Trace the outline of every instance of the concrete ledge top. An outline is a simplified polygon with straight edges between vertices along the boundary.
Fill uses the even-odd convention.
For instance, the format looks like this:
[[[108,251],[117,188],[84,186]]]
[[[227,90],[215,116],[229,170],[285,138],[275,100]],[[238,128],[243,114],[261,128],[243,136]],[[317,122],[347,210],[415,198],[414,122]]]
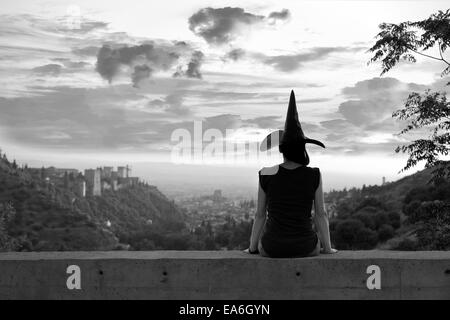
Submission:
[[[252,255],[239,251],[176,251],[169,250],[165,251],[112,251],[66,252],[6,252],[0,253],[0,261],[5,261],[9,260],[14,261],[53,260],[115,260],[119,259],[130,260],[136,259],[141,260],[176,259],[186,260],[231,259],[298,260],[296,259],[305,260],[368,260],[373,259],[406,260],[450,260],[450,251],[390,251],[378,250],[356,251],[340,251],[335,254],[322,254],[316,257],[301,258],[281,259],[266,258],[258,255]]]

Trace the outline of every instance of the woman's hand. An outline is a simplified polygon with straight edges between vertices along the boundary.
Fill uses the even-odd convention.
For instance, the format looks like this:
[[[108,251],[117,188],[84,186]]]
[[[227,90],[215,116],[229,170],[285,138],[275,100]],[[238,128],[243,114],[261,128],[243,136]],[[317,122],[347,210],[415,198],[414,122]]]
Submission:
[[[326,254],[333,254],[338,252],[339,251],[333,248],[329,248],[331,249],[322,249],[321,253]]]
[[[258,249],[254,250],[250,250],[250,248],[243,250],[244,253],[251,254],[259,254],[259,250]]]

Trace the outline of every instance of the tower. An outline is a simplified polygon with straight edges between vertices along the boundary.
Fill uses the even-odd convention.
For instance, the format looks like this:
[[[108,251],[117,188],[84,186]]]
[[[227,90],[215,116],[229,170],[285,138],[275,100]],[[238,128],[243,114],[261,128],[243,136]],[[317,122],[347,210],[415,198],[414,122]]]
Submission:
[[[120,166],[116,169],[118,169],[118,177],[121,178],[125,178],[126,176],[126,167],[122,166]]]
[[[107,166],[108,167],[103,167],[102,174],[102,178],[111,178],[112,173],[113,169],[113,167]]]
[[[96,196],[101,196],[101,171],[98,169],[86,169],[85,172],[86,186],[87,192],[89,195]]]

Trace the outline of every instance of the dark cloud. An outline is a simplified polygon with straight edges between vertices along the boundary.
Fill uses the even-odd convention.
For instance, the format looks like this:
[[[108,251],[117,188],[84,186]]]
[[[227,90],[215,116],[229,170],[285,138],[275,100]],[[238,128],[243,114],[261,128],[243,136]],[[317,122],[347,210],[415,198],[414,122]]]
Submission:
[[[291,72],[296,70],[303,66],[303,63],[320,61],[325,57],[333,53],[344,52],[350,52],[356,50],[355,48],[339,47],[316,47],[310,49],[309,52],[296,54],[288,55],[266,56],[262,54],[255,54],[254,57],[262,61],[264,64],[273,66],[276,69],[283,72]]]
[[[184,92],[180,90],[167,95],[164,99],[155,99],[148,102],[148,106],[151,108],[163,109],[166,113],[179,116],[186,116],[191,114],[190,109],[183,105],[184,96]]]
[[[285,21],[289,19],[291,15],[289,10],[287,9],[282,9],[281,11],[277,12],[276,11],[272,12],[268,15],[268,20],[273,24],[277,22],[278,21]]]
[[[186,116],[192,113],[190,111],[186,106],[183,105],[183,95],[180,93],[175,92],[175,93],[170,94],[166,97],[165,102],[167,104],[166,111],[167,112],[171,113],[178,116]]]
[[[217,44],[221,44],[229,42],[235,37],[240,25],[251,25],[264,21],[264,16],[256,15],[244,11],[244,9],[236,7],[215,8],[208,7],[200,10],[191,16],[188,21],[190,30],[195,34],[205,39],[208,43]]]
[[[148,106],[152,107],[154,106],[160,108],[164,107],[165,101],[161,99],[155,99],[153,100],[152,100],[148,102]]]
[[[202,75],[200,69],[201,66],[203,62],[204,56],[204,54],[200,51],[194,51],[191,57],[190,61],[187,65],[186,70],[185,69],[184,71],[182,66],[178,66],[176,71],[173,75],[175,78],[184,76],[188,78],[193,78],[202,79]]]
[[[337,113],[330,114],[334,119],[319,122],[325,135],[325,144],[328,140],[327,148],[334,152],[346,152],[355,154],[381,152],[386,153],[392,153],[396,146],[402,143],[395,135],[406,125],[392,118],[393,111],[402,108],[409,93],[413,91],[422,92],[428,87],[435,89],[442,89],[442,81],[437,81],[429,86],[412,83],[406,83],[394,78],[376,78],[358,81],[355,85],[342,89],[342,94],[348,99],[339,104]]]
[[[36,67],[32,69],[32,72],[39,75],[46,75],[57,76],[61,73],[62,69],[62,66],[58,64],[48,64],[42,66]]]
[[[236,7],[213,8],[209,7],[201,9],[191,16],[188,21],[190,30],[195,34],[203,38],[209,43],[218,45],[227,43],[235,39],[242,31],[242,27],[263,23],[273,24],[277,21],[284,21],[290,18],[290,13],[288,9],[284,9],[279,12],[271,12],[267,17],[263,15],[258,15],[247,12],[242,8]]]
[[[371,124],[380,120],[384,120],[388,116],[391,114],[394,109],[398,109],[399,107],[395,102],[388,99],[380,98],[376,100],[349,100],[344,102],[339,105],[339,112],[351,123],[359,126],[363,126],[367,124]]]
[[[279,21],[287,21],[290,17],[290,11],[287,9],[283,9],[279,12],[275,11],[270,13],[267,17],[263,15],[258,15],[245,11],[243,8],[235,7],[213,8],[209,7],[198,11],[190,17],[188,21],[190,30],[195,34],[203,38],[209,43],[218,45],[227,43],[234,40],[239,35],[243,32],[243,27],[248,26],[255,25],[260,23],[275,24]]]
[[[177,41],[177,40],[173,42],[175,44],[173,45],[184,47],[188,47],[188,43],[184,41]]]
[[[139,87],[139,84],[142,80],[147,79],[151,76],[152,70],[149,66],[144,64],[145,65],[138,65],[134,67],[134,71],[132,75],[132,79],[133,87]]]
[[[237,61],[244,57],[246,53],[244,49],[238,48],[237,48],[228,52],[223,58],[224,61],[232,60],[233,61]]]
[[[96,71],[105,79],[106,79],[111,83],[113,78],[118,73],[121,63],[119,59],[118,54],[115,54],[115,51],[108,46],[103,46],[99,51],[97,55]]]
[[[189,78],[197,78],[201,80],[202,76],[200,72],[200,68],[203,62],[204,54],[200,51],[195,51],[192,55],[191,60],[188,64],[187,71],[186,69],[185,75]]]
[[[354,86],[343,88],[342,93],[350,98],[339,105],[338,109],[339,113],[343,115],[345,119],[357,126],[362,127],[369,127],[373,129],[377,128],[377,124],[383,123],[383,126],[386,126],[386,121],[394,123],[394,121],[391,117],[393,112],[400,108],[410,92],[415,91],[421,92],[426,89],[426,86],[412,83],[404,83],[394,78],[374,78],[358,82]]]
[[[114,49],[107,45],[103,45],[97,55],[97,59],[96,70],[102,77],[112,83],[113,78],[118,74],[122,66],[132,67],[142,61],[150,68],[155,71],[166,70],[173,66],[178,61],[179,57],[177,53],[167,49],[167,48],[150,43],[133,46],[126,46]]]

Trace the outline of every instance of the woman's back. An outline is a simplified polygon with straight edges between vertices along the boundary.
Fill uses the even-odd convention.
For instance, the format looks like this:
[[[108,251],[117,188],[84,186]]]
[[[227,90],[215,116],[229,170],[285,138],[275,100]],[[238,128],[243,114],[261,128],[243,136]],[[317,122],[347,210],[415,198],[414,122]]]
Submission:
[[[316,190],[320,181],[320,172],[318,168],[313,168],[305,166],[301,166],[294,169],[287,169],[280,165],[277,171],[275,166],[269,170],[262,170],[259,172],[260,184],[266,195],[267,199],[267,207],[268,215],[263,235],[261,240],[263,248],[270,256],[275,257],[306,256],[314,249],[317,244],[317,237],[312,228],[311,215],[311,210]]]

